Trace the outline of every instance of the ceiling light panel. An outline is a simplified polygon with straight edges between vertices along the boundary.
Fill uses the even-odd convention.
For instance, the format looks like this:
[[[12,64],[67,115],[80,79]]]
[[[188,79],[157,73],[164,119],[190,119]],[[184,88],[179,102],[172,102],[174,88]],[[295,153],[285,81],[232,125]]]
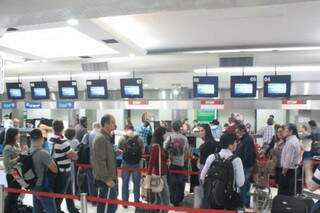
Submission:
[[[23,52],[34,55],[44,58],[53,58],[72,57],[84,55],[97,55],[118,54],[119,52],[109,47],[105,44],[92,38],[81,32],[71,27],[62,27],[60,28],[55,28],[45,29],[30,31],[25,31],[5,34],[0,40],[0,46],[2,46]]]

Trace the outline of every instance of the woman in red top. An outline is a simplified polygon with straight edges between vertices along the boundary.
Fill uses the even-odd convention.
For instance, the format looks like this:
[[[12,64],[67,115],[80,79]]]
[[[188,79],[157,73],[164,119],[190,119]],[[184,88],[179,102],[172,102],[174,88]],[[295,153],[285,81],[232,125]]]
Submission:
[[[167,168],[168,157],[164,149],[163,148],[164,136],[166,132],[166,128],[162,127],[158,127],[160,128],[156,129],[153,135],[152,140],[152,145],[150,154],[150,158],[148,166],[148,175],[154,174],[157,175],[161,175],[164,185],[162,192],[158,193],[156,196],[156,200],[158,204],[167,205],[171,204],[170,203],[170,197],[168,185],[167,181],[168,167]],[[161,161],[159,164],[159,150],[161,153]],[[165,213],[168,211],[161,210],[160,213]],[[159,174],[159,165],[161,165],[160,173],[162,174]]]

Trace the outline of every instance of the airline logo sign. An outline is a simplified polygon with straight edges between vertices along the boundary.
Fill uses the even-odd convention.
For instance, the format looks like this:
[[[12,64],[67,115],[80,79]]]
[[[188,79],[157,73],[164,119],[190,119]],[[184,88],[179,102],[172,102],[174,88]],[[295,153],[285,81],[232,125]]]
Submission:
[[[129,100],[128,103],[130,105],[148,105],[148,101],[146,100]]]
[[[283,101],[282,99],[282,109],[303,109],[307,107],[307,102],[308,101],[299,99],[293,100],[284,99]]]
[[[28,109],[41,109],[42,107],[42,106],[41,102],[25,102],[25,108]]]
[[[201,100],[200,103],[200,108],[203,109],[224,109],[224,104],[223,100]]]
[[[57,108],[60,109],[74,109],[74,102],[72,101],[57,101]]]
[[[13,102],[10,101],[6,102],[2,102],[1,104],[1,108],[4,109],[16,109],[17,107],[17,106],[16,102]]]

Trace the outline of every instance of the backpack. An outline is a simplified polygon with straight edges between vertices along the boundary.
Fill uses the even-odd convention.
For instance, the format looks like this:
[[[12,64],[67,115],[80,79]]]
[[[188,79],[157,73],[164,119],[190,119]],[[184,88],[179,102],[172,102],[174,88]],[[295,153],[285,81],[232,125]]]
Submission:
[[[178,139],[172,140],[171,136],[170,135],[170,139],[167,145],[166,149],[168,152],[170,156],[180,156],[184,154],[184,149],[185,143],[184,141],[180,141],[183,139]]]
[[[125,136],[126,141],[124,147],[123,154],[123,158],[127,164],[136,164],[140,162],[142,156],[142,152],[141,148],[139,144],[138,137],[137,135],[132,138],[130,138],[127,136]]]
[[[84,138],[80,144],[79,144],[77,148],[78,152],[78,156],[77,163],[80,164],[90,164],[90,153],[89,138],[89,134],[86,134],[84,137]]]
[[[234,172],[232,162],[237,156],[233,155],[226,159],[221,158],[219,154],[214,154],[215,158],[210,167],[205,178],[204,185],[204,194],[207,195],[206,198],[207,203],[205,207],[210,208],[236,208],[239,203],[239,196],[236,192],[234,186]]]
[[[26,189],[31,189],[35,186],[38,179],[35,170],[32,157],[34,156],[32,155],[38,151],[36,151],[31,154],[21,156],[18,162],[13,168],[11,173],[14,178],[20,185],[22,187]]]

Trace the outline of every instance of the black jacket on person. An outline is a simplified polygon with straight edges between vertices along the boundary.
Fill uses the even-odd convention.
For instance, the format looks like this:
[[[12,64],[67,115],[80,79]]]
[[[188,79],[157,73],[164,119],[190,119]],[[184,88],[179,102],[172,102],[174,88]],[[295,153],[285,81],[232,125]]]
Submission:
[[[219,143],[213,140],[207,140],[199,147],[200,153],[200,164],[203,165],[204,165],[208,156],[214,153],[218,153],[220,150],[221,149]]]
[[[236,155],[240,158],[241,158],[243,165],[244,168],[248,168],[253,167],[256,161],[256,155],[254,143],[253,139],[247,132],[246,134],[241,137],[236,151]]]

